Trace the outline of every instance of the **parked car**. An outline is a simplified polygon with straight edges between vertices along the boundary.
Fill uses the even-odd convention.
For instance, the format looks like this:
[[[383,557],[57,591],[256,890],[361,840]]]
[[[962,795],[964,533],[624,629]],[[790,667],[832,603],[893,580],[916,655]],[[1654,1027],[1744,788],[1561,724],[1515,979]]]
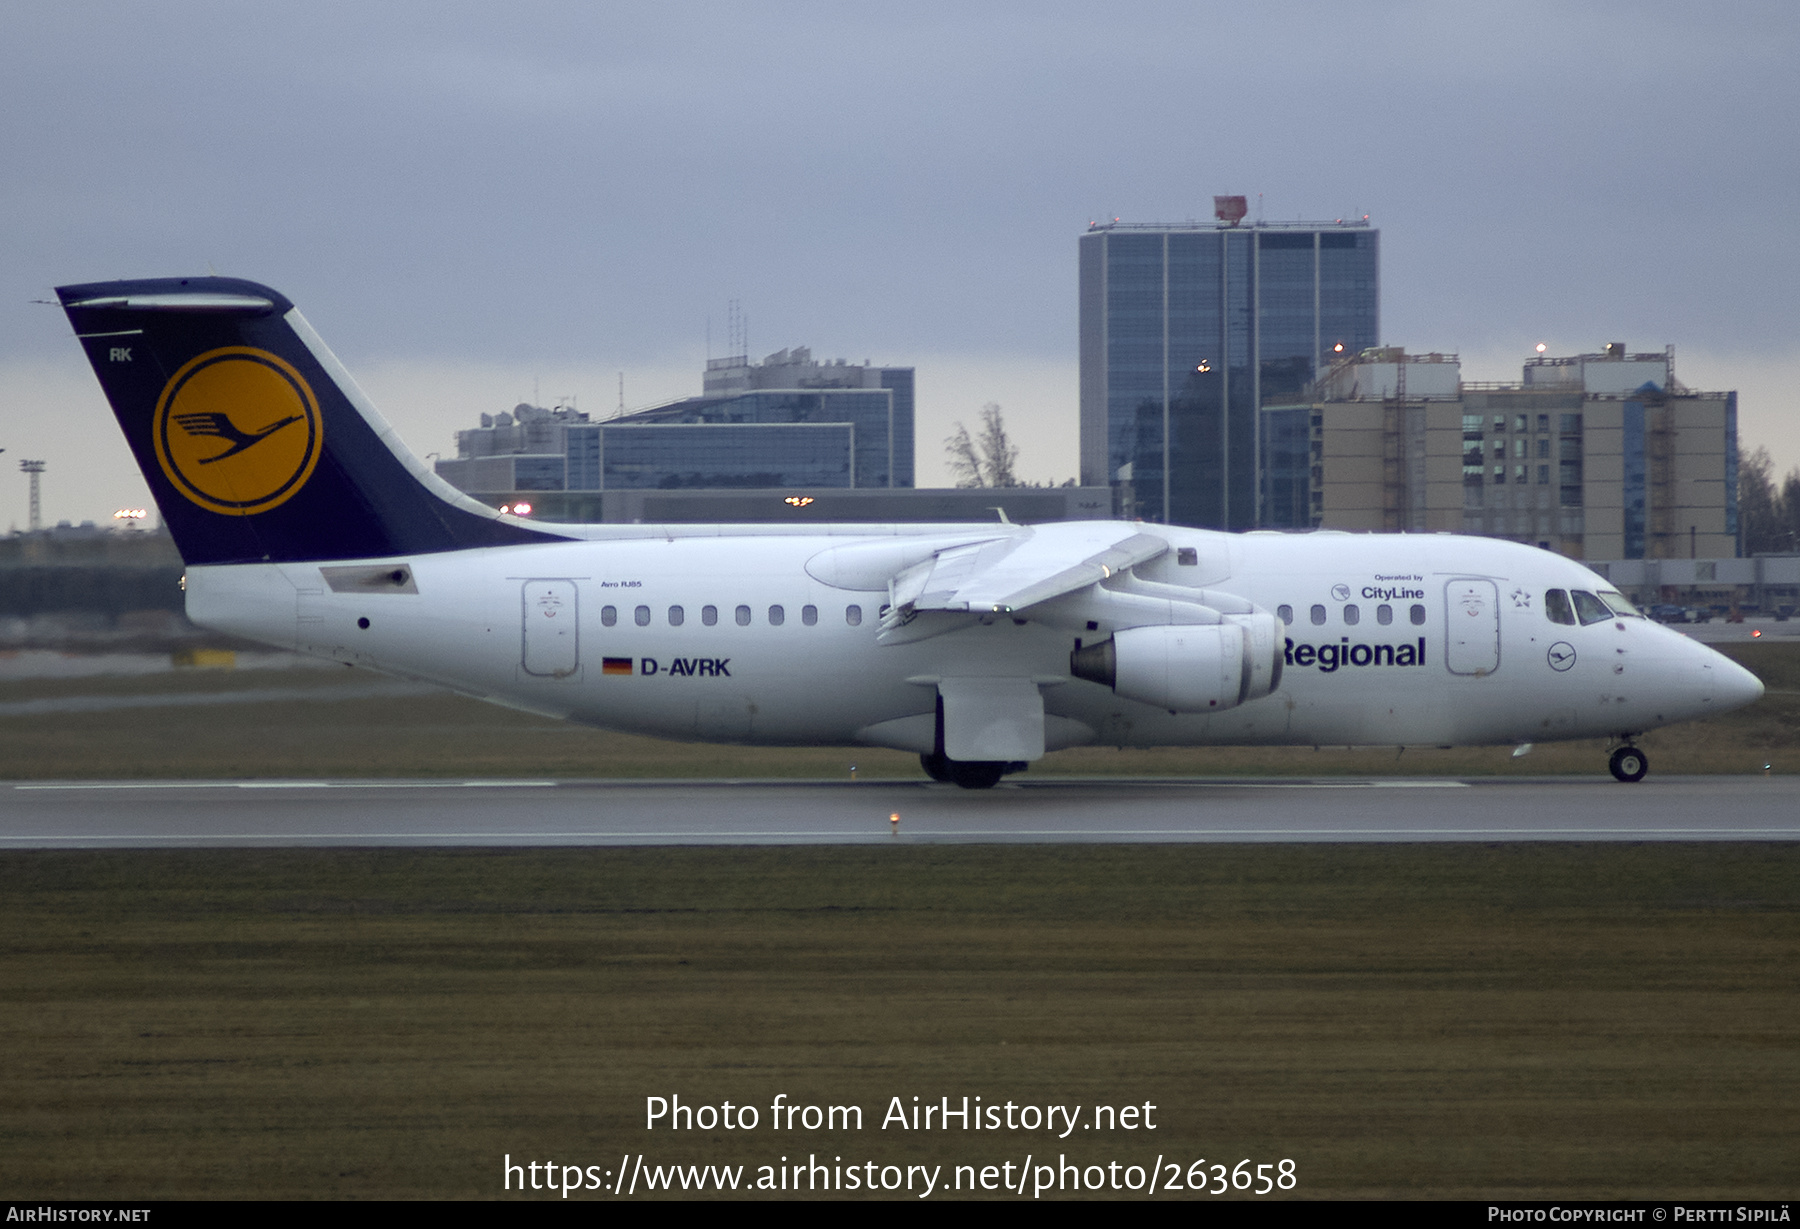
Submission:
[[[1689,622],[1689,613],[1687,608],[1672,604],[1658,604],[1651,607],[1650,612],[1651,618],[1661,623],[1670,624],[1685,623]]]

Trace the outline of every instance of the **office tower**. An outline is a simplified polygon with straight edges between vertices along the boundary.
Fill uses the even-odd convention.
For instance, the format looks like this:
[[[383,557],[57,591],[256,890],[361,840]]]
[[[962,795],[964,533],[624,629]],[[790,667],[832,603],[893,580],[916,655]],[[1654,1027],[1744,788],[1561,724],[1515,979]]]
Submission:
[[[1304,389],[1336,356],[1379,344],[1378,236],[1366,221],[1244,223],[1244,197],[1215,198],[1216,222],[1175,224],[1095,223],[1079,240],[1081,478],[1083,485],[1112,485],[1119,515],[1200,527],[1247,529],[1261,524],[1259,415],[1262,406],[1301,403]]]

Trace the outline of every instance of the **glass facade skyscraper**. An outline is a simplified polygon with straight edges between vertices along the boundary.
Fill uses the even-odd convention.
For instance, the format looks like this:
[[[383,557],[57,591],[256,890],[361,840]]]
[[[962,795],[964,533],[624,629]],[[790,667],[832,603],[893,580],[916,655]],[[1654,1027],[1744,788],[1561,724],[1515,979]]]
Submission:
[[[1262,406],[1298,403],[1304,388],[1337,354],[1358,352],[1379,343],[1378,232],[1362,221],[1345,223],[1096,224],[1079,241],[1081,476],[1083,485],[1111,485],[1122,516],[1199,527],[1246,530],[1265,523],[1258,414]]]

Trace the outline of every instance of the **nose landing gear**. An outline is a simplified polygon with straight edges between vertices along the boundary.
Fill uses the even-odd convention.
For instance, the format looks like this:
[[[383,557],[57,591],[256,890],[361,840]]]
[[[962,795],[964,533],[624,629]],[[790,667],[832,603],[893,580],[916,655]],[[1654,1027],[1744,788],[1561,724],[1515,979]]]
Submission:
[[[1630,783],[1641,781],[1648,772],[1648,758],[1642,750],[1629,744],[1614,749],[1609,760],[1609,767],[1612,774],[1618,781]]]

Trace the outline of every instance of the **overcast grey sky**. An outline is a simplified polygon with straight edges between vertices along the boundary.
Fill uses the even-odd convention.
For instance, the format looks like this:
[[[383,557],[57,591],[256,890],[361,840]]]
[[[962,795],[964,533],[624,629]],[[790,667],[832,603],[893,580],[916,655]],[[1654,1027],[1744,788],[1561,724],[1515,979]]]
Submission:
[[[1462,352],[1469,378],[1510,378],[1537,341],[1557,353],[1676,344],[1678,376],[1698,387],[1740,389],[1745,447],[1767,444],[1783,469],[1800,463],[1794,295],[1800,260],[1788,213],[1800,201],[1797,7],[1788,3],[938,4],[44,3],[4,0],[0,41],[0,528],[25,517],[19,456],[47,458],[46,515],[97,520],[144,491],[59,311],[33,303],[59,282],[214,271],[268,282],[292,297],[420,453],[452,449],[452,431],[524,397],[576,395],[585,410],[634,406],[697,390],[708,340],[723,353],[727,301],[742,301],[753,355],[803,343],[822,356],[918,366],[920,484],[939,483],[942,435],[990,399],[1004,406],[1034,478],[1075,473],[1076,239],[1091,218],[1161,221],[1208,217],[1213,193],[1243,193],[1272,220],[1368,215],[1383,234],[1382,333],[1389,344]]]

